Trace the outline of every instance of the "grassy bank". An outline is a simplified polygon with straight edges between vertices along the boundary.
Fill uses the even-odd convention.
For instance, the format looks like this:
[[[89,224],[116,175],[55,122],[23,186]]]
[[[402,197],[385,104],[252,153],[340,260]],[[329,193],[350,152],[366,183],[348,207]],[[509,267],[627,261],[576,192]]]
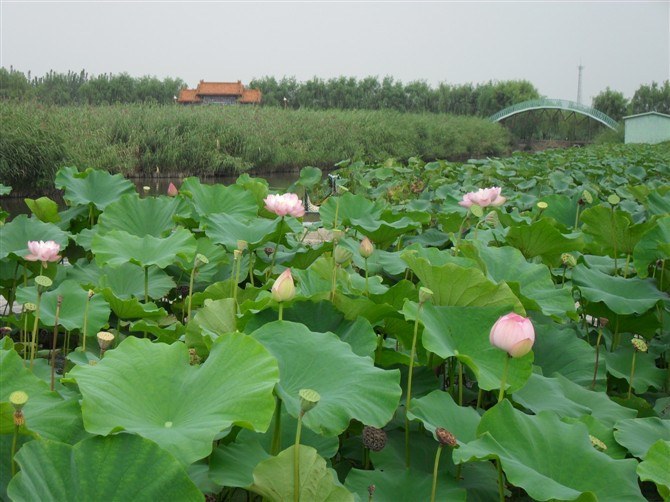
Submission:
[[[405,158],[418,155],[426,160],[439,158],[454,159],[501,154],[508,148],[509,136],[503,128],[484,119],[433,114],[410,114],[391,111],[313,111],[242,107],[199,107],[128,105],[93,107],[47,107],[29,103],[17,104],[0,102],[0,179],[7,183],[52,179],[54,171],[62,165],[76,165],[132,174],[176,172],[198,175],[229,174],[253,168],[267,172],[306,166],[330,167],[341,160],[349,158],[373,161],[390,157]]]

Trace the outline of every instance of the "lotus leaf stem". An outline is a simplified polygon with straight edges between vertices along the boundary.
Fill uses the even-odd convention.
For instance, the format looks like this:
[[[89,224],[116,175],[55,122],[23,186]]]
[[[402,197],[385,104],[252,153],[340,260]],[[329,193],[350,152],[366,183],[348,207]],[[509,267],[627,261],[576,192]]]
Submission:
[[[505,361],[501,380],[501,384],[498,398],[498,402],[501,402],[504,397],[505,391],[506,382],[508,374],[510,356],[506,352],[505,357]]]
[[[82,334],[82,349],[84,353],[86,350],[87,326],[89,307],[91,296],[89,293],[85,306],[83,323]]]
[[[276,456],[281,449],[281,408],[282,402],[280,397],[276,395],[276,401],[274,415],[274,426],[272,439],[271,444],[271,449],[270,453]]]
[[[599,348],[603,333],[603,330],[602,326],[599,326],[599,330],[595,348],[596,354],[595,360],[593,380],[592,379],[591,389],[595,389],[598,369],[599,361]]]
[[[481,405],[483,394],[483,390],[480,388],[479,387],[478,393],[476,405],[476,408],[474,409],[478,409],[482,406]]]
[[[300,443],[302,423],[302,419],[304,415],[305,411],[301,409],[298,418],[295,443],[294,452],[294,502],[299,502],[300,498],[300,474],[299,470],[300,454]]]
[[[406,468],[410,468],[409,425],[409,420],[408,415],[410,407],[414,362],[416,351],[416,345],[418,334],[418,328],[420,315],[423,305],[420,301],[418,305],[417,314],[415,319],[409,366],[406,394],[405,413],[405,452]]]
[[[365,263],[365,296],[369,296],[369,284],[368,280],[369,276],[368,269],[368,259],[367,257],[364,259]]]
[[[454,248],[454,257],[458,256],[461,239],[464,227],[469,218],[470,213],[469,210],[466,214],[459,227],[458,233],[456,241]]]
[[[499,498],[500,502],[505,502],[505,490],[504,479],[500,459],[496,460],[496,464],[498,475],[498,480]]]
[[[279,309],[278,316],[278,320],[281,321],[283,320],[283,309],[284,307],[283,302],[279,302]]]
[[[463,406],[463,367],[462,363],[458,360],[459,376],[458,398],[459,406]]]
[[[439,443],[436,453],[434,462],[432,482],[431,497],[431,502],[435,502],[436,498],[437,481],[440,458],[443,447],[443,445]]]
[[[16,451],[17,442],[19,431],[20,426],[17,424],[14,425],[14,430],[11,447],[10,457],[11,461],[11,473],[12,479],[16,474],[16,463],[14,459]]]
[[[337,274],[337,270],[338,266],[333,256],[333,267],[332,274],[331,283],[330,302],[334,302],[336,294]]]
[[[191,319],[192,297],[193,292],[194,280],[196,272],[197,266],[197,256],[194,261],[193,268],[190,275],[189,286],[189,290],[187,308],[187,319],[190,323]]]
[[[627,399],[631,399],[632,393],[633,381],[635,369],[637,349],[634,349],[632,357],[631,371],[627,396]]]
[[[52,341],[51,362],[51,391],[53,392],[55,389],[55,360],[59,318],[63,297],[59,295],[57,298],[57,303],[55,315],[53,337]]]
[[[268,279],[273,272],[278,248],[283,237],[284,225],[283,226],[285,216],[282,216],[280,223],[280,230],[279,237],[273,252],[270,267],[267,274],[266,279]]]
[[[39,322],[40,305],[42,293],[41,289],[38,285],[37,301],[36,302],[35,317],[32,334],[31,344],[30,359],[30,366],[32,371],[34,364],[35,350],[37,343],[37,334]]]

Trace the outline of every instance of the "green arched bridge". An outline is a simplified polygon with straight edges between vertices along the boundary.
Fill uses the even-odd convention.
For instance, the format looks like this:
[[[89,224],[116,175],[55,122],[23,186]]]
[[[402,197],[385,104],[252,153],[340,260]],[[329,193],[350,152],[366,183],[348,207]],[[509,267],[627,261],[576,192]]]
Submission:
[[[573,101],[557,99],[537,99],[515,104],[500,111],[490,117],[491,122],[497,122],[514,115],[534,110],[549,109],[558,109],[575,112],[586,116],[612,129],[616,129],[618,125],[616,121],[604,113],[596,109]]]

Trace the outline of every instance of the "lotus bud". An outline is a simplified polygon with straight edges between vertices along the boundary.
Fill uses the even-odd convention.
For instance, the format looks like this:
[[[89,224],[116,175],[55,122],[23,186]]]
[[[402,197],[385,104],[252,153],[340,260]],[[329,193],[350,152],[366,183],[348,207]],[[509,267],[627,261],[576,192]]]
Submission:
[[[312,389],[301,389],[299,392],[299,396],[301,413],[303,414],[309,411],[317,405],[320,399],[320,394],[316,391]]]
[[[635,335],[631,340],[632,345],[634,346],[635,350],[642,352],[647,352],[648,348],[648,346],[645,340],[641,337],[639,335]]]
[[[271,291],[273,299],[278,302],[284,302],[292,300],[296,295],[295,285],[292,277],[290,268],[287,268],[277,279],[273,285]]]
[[[521,357],[527,354],[532,348],[535,338],[534,328],[530,320],[512,312],[499,318],[493,326],[490,332],[490,343],[494,346],[507,352],[512,357]]]
[[[150,192],[151,189],[150,186],[143,186],[143,190],[145,194],[146,193]]]
[[[434,293],[429,289],[425,287],[421,287],[419,290],[419,304],[422,305],[428,301],[433,297]]]
[[[591,194],[588,190],[584,190],[582,193],[582,198],[585,203],[590,204],[593,202],[593,198]]]
[[[539,201],[541,202],[537,202],[536,206],[541,210],[547,209],[549,204],[543,201]]]
[[[248,248],[248,242],[244,240],[237,240],[237,249],[241,252],[242,252]]]
[[[371,256],[374,250],[374,246],[370,239],[368,237],[364,237],[360,244],[359,251],[361,255],[363,258],[367,258]]]
[[[591,441],[592,446],[598,450],[603,451],[607,450],[607,447],[605,443],[599,439],[592,435],[589,435],[590,443]]]
[[[562,254],[561,255],[561,261],[563,265],[563,266],[571,268],[575,267],[577,263],[576,258],[572,255],[568,253],[564,253]]]
[[[167,195],[171,197],[174,197],[178,195],[178,190],[176,186],[171,182],[170,182],[168,187],[167,190]]]
[[[452,448],[456,448],[458,446],[458,442],[453,434],[445,429],[440,427],[435,430],[436,437],[439,442],[441,446],[448,446]]]
[[[333,255],[335,261],[338,265],[342,265],[349,261],[352,258],[353,254],[350,250],[340,245],[337,245],[334,250]]]
[[[16,411],[21,411],[23,407],[28,401],[28,394],[23,391],[15,391],[10,394],[9,399],[10,402]]]
[[[386,432],[382,429],[377,428],[369,426],[364,426],[362,433],[362,439],[364,446],[374,452],[378,452],[382,450],[386,445],[387,441],[387,436]]]
[[[101,352],[105,351],[110,347],[113,342],[115,337],[112,333],[105,331],[99,331],[96,336]]]

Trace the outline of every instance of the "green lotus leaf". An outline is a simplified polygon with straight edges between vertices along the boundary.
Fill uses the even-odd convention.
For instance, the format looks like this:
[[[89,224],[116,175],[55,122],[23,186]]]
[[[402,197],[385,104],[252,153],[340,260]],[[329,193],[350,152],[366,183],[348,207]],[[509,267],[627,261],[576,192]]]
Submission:
[[[364,500],[368,495],[368,487],[374,484],[375,490],[372,499],[376,502],[390,502],[420,500],[430,500],[432,488],[432,475],[412,468],[408,469],[400,468],[388,468],[383,470],[366,470],[352,469],[347,476],[345,483],[345,487],[359,496],[360,500]],[[466,491],[458,485],[451,475],[440,475],[438,479],[436,491],[436,500],[453,501],[466,501]]]
[[[648,266],[652,263],[659,259],[666,260],[670,259],[670,216],[656,220],[656,225],[644,234],[637,243],[633,251],[633,258],[634,264],[638,277],[644,278],[648,277]]]
[[[242,219],[249,219],[255,217],[258,213],[259,207],[254,194],[240,185],[225,186],[221,184],[212,184],[214,185],[202,184],[196,177],[190,177],[185,179],[180,188],[181,193],[187,192],[191,195],[194,205],[198,213],[202,216],[220,213],[224,213],[235,218]]]
[[[474,408],[458,406],[449,393],[436,390],[425,396],[411,401],[408,416],[412,420],[416,419],[421,421],[426,429],[434,434],[436,428],[444,428],[453,434],[459,443],[466,443],[476,438],[476,431],[481,418],[479,414]]]
[[[201,357],[206,355],[209,351],[214,340],[226,333],[230,333],[236,331],[236,309],[234,300],[231,298],[216,300],[206,300],[204,307],[198,310],[186,327],[186,341],[189,346],[195,348]]]
[[[246,218],[234,215],[223,213],[219,213],[203,217],[202,224],[206,234],[213,242],[223,245],[230,249],[236,249],[238,240],[243,240],[247,242],[250,248],[255,248],[269,241],[275,243],[279,237],[279,232],[283,225],[285,230],[289,229],[287,222],[282,223],[282,219],[278,218],[273,220],[269,219],[256,217]]]
[[[575,223],[577,208],[577,198],[575,197],[570,198],[565,195],[555,194],[552,194],[543,196],[538,200],[547,203],[548,207],[542,211],[542,217],[552,218],[563,225],[568,228],[572,228]]]
[[[157,341],[169,344],[176,342],[185,332],[185,328],[183,324],[176,320],[174,316],[169,316],[159,320],[143,319],[130,322],[128,329],[129,333],[149,333],[155,336]]]
[[[542,501],[554,499],[567,501],[571,500],[625,502],[645,500],[640,492],[635,473],[637,463],[634,459],[617,460],[597,451],[591,444],[586,426],[580,423],[566,424],[553,412],[540,412],[537,416],[528,415],[513,408],[509,401],[504,400],[484,413],[477,432],[480,437],[454,451],[454,462],[461,462],[498,458],[509,482],[524,489],[532,499]]]
[[[372,357],[377,344],[377,337],[370,322],[363,317],[359,317],[354,320],[345,319],[344,314],[337,310],[331,302],[325,300],[320,302],[306,301],[297,301],[283,311],[283,320],[304,324],[311,331],[323,333],[330,332],[337,334],[341,339],[350,345],[354,353],[360,356],[367,356]],[[276,312],[268,309],[253,315],[252,319],[246,324],[245,331],[250,332],[261,327],[262,325],[277,320]]]
[[[570,288],[556,288],[549,270],[544,264],[528,263],[519,250],[511,247],[490,247],[479,244],[476,247],[479,256],[484,263],[488,277],[497,283],[504,281],[516,292],[527,310],[539,310],[546,315],[562,316],[567,312],[574,312],[574,302]]]
[[[341,502],[354,501],[354,497],[339,483],[335,472],[327,467],[325,459],[319,456],[316,450],[308,446],[299,445],[300,499],[305,501],[322,502]],[[272,501],[288,501],[294,499],[294,481],[293,477],[294,455],[295,446],[291,446],[277,455],[259,463],[253,471],[253,483],[249,488],[253,491]]]
[[[635,410],[624,407],[610,400],[605,392],[594,392],[572,382],[558,373],[554,379],[533,373],[526,385],[514,394],[515,401],[537,414],[543,411],[552,411],[561,417],[569,417],[578,418],[584,415],[591,415],[611,429],[617,421],[637,416]]]
[[[407,280],[401,280],[390,288],[388,291],[380,295],[369,295],[371,300],[378,304],[388,304],[397,310],[401,310],[404,304],[406,299],[414,302],[418,302],[418,290],[414,284]]]
[[[104,210],[111,203],[119,199],[122,195],[135,192],[134,184],[119,174],[112,175],[106,171],[90,169],[80,172],[74,167],[63,167],[56,173],[55,182],[56,188],[64,190],[64,199],[72,205],[85,205],[92,204],[100,210]]]
[[[58,223],[61,219],[58,210],[58,203],[45,196],[37,199],[24,198],[24,201],[34,215],[41,221],[48,223]]]
[[[269,190],[269,185],[268,181],[262,178],[253,178],[247,173],[243,173],[236,179],[235,184],[242,187],[247,191],[253,194],[259,207],[264,206],[264,200],[268,194]]]
[[[165,317],[167,314],[166,310],[152,302],[142,303],[136,298],[124,299],[117,297],[110,288],[103,288],[100,292],[110,308],[119,319],[157,319]]]
[[[564,235],[546,219],[540,219],[534,223],[527,225],[516,225],[509,228],[506,238],[507,242],[521,251],[526,258],[531,258],[539,256],[546,262],[550,264],[558,264],[561,254],[565,252],[582,250],[584,246],[581,236]]]
[[[171,452],[184,464],[189,464],[210,454],[215,436],[226,427],[237,425],[259,431],[267,430],[274,408],[273,388],[279,377],[276,361],[262,346],[248,336],[240,334],[229,334],[214,341],[209,358],[201,366],[190,366],[187,347],[181,343],[166,345],[132,337],[127,338],[116,348],[106,353],[104,358],[94,367],[77,366],[68,375],[75,378],[83,397],[82,410],[86,429],[94,434],[107,435],[115,431],[124,430],[137,433],[156,442],[164,449]]]
[[[33,441],[23,446],[15,458],[22,469],[7,487],[10,499],[17,502],[81,500],[120,501],[137,499],[139,493],[144,500],[162,500],[199,501],[203,500],[202,494],[189,478],[185,469],[172,455],[159,447],[156,443],[134,435],[122,434],[103,438],[99,437],[89,438],[73,446],[47,440]]]
[[[593,380],[595,365],[595,348],[586,341],[579,337],[579,330],[573,325],[562,325],[539,318],[533,318],[535,329],[542,332],[543,336],[537,337],[533,346],[534,358],[534,364],[542,368],[542,373],[546,376],[553,376],[557,373],[577,384],[586,387],[590,387]],[[602,344],[600,348],[601,353],[596,380],[596,389],[604,388],[606,381],[606,368],[603,355],[605,349]]]
[[[637,468],[637,473],[642,481],[651,481],[655,483],[660,496],[666,501],[670,496],[670,471],[667,466],[670,465],[670,441],[664,441],[660,439],[651,446],[646,455],[645,460],[640,463]]]
[[[407,217],[403,217],[394,221],[377,220],[372,218],[369,214],[363,217],[351,219],[351,226],[367,237],[382,248],[386,247],[395,241],[400,235],[405,235],[414,230],[421,228],[421,224]]]
[[[402,257],[421,281],[422,285],[433,291],[434,295],[431,301],[436,305],[446,306],[497,307],[504,307],[521,314],[525,313],[523,306],[506,283],[496,284],[486,278],[482,272],[473,268],[465,268],[455,264],[449,263],[437,266],[433,265],[426,259],[415,256],[413,252],[403,253]]]
[[[276,321],[266,324],[251,335],[268,349],[278,359],[281,377],[277,390],[291,416],[297,417],[300,409],[298,395],[299,390],[305,388],[315,389],[321,396],[319,404],[304,417],[303,422],[309,429],[326,436],[338,435],[346,429],[351,419],[356,419],[371,426],[382,427],[392,419],[402,393],[399,385],[400,374],[397,370],[387,371],[376,368],[370,358],[355,355],[350,346],[331,333],[311,332],[306,326],[286,321]]]
[[[619,253],[632,254],[636,245],[644,233],[648,231],[653,225],[651,221],[635,224],[631,215],[621,210],[612,211],[612,209],[600,205],[585,210],[581,215],[582,231],[594,240],[587,246],[599,254],[607,254],[614,257],[614,252]]]
[[[22,410],[26,421],[25,427],[45,438],[65,442],[75,442],[85,435],[82,421],[81,410],[77,400],[64,400],[58,393],[50,391],[49,385],[34,375],[30,369],[25,366],[21,357],[13,350],[0,350],[0,402],[8,403],[10,393],[20,390],[27,393],[29,397],[28,401]],[[6,424],[13,431],[13,425],[3,423],[1,428],[5,429]],[[12,421],[11,416],[6,419]]]
[[[481,389],[490,390],[499,389],[507,353],[491,345],[489,339],[490,330],[500,316],[510,311],[496,307],[436,307],[426,302],[421,312],[420,320],[424,327],[422,342],[424,348],[443,358],[454,356],[473,371]],[[510,359],[507,386],[508,392],[514,392],[522,387],[531,375],[533,356],[531,352],[523,357]],[[403,310],[406,319],[411,320],[415,319],[417,314],[416,304],[407,301]]]
[[[92,250],[99,266],[106,264],[114,266],[131,262],[143,266],[155,265],[160,268],[164,268],[173,263],[176,255],[183,256],[186,260],[193,259],[196,249],[196,241],[190,231],[182,228],[177,230],[166,238],[159,238],[149,235],[142,237],[136,236],[120,230],[111,231],[103,235],[97,234],[92,241]]]
[[[670,211],[670,191],[665,191],[663,194],[661,190],[657,189],[648,194],[643,203],[650,213],[656,215],[667,215]]]
[[[206,257],[210,261],[206,264],[198,263],[197,271],[194,284],[194,291],[203,289],[214,282],[226,279],[231,276],[232,258],[225,248],[212,242],[208,237],[200,236],[197,240],[196,256],[200,254]],[[166,269],[174,276],[180,276],[184,271],[189,277],[195,264],[195,259],[188,260],[178,257],[175,265]],[[240,275],[241,282],[247,277],[248,265],[248,254],[244,253],[242,259],[242,263]]]
[[[320,182],[322,177],[322,170],[316,167],[307,166],[300,169],[299,177],[295,184],[308,189],[312,188]]]
[[[657,289],[653,280],[649,279],[614,277],[595,270],[590,269],[579,263],[573,270],[572,278],[575,285],[579,286],[582,296],[587,300],[593,302],[602,302],[616,314],[625,315],[637,313],[642,314],[654,307],[660,300],[667,300],[668,297]]]
[[[247,487],[253,484],[253,470],[259,463],[272,457],[258,441],[250,440],[249,441],[235,442],[220,446],[214,449],[210,458],[210,466],[209,477],[212,481],[221,486],[236,487]]]
[[[657,367],[655,361],[656,357],[648,353],[637,352],[636,356],[635,369],[632,387],[638,394],[645,393],[650,387],[658,389],[662,389],[664,385],[666,371]],[[605,360],[608,372],[616,377],[630,382],[631,371],[632,367],[632,359],[634,348],[630,342],[618,348],[615,352],[605,352]]]
[[[144,280],[145,278],[143,269],[131,263],[126,263],[118,266],[106,266],[101,269],[101,275],[98,281],[98,286],[102,288],[110,288],[116,297],[123,299],[129,299],[133,297],[144,298]],[[148,292],[150,298],[161,298],[168,294],[175,286],[174,280],[162,270],[152,266],[148,271]]]
[[[0,184],[0,196],[4,195],[8,195],[12,191],[12,187],[11,186],[7,186],[1,183]]]
[[[332,228],[336,211],[338,212],[338,226],[343,226],[350,225],[352,219],[369,217],[370,220],[379,220],[385,205],[382,201],[378,200],[372,201],[362,195],[355,195],[351,193],[346,193],[338,197],[331,197],[324,203],[320,207],[319,213],[321,220],[326,228]],[[338,200],[339,198],[339,211],[337,211]]]
[[[124,195],[108,205],[98,219],[98,224],[101,234],[114,230],[122,230],[136,236],[143,237],[148,234],[157,237],[166,236],[175,226],[174,217],[178,214],[184,215],[187,211],[186,202],[181,198],[167,196],[140,198],[137,193]]]
[[[604,424],[603,422],[591,415],[583,415],[577,418],[571,417],[561,417],[561,420],[566,423],[573,423],[580,422],[587,426],[589,434],[601,441],[605,444],[606,449],[602,452],[614,459],[622,459],[628,457],[628,451],[617,442],[614,437],[612,426]]]
[[[88,318],[86,330],[86,336],[93,336],[107,323],[110,315],[110,307],[101,294],[95,294],[88,300],[88,291],[83,289],[76,281],[68,279],[64,281],[56,288],[42,294],[40,306],[40,322],[46,326],[54,326],[58,301],[58,297],[62,296],[62,301],[58,321],[59,325],[68,330],[83,330],[84,324],[84,313],[88,302]],[[21,303],[31,302],[35,304],[37,296],[36,288],[32,287],[18,291],[17,298]]]
[[[645,418],[631,418],[618,421],[615,425],[614,436],[618,443],[627,448],[631,454],[643,460],[645,459],[648,451],[656,441],[661,440],[666,441],[670,441],[670,421],[661,419],[656,417],[649,417]]]
[[[20,258],[24,257],[30,253],[28,249],[28,241],[45,241],[52,240],[59,244],[63,250],[68,244],[68,234],[52,223],[46,223],[34,218],[29,218],[23,214],[16,217],[8,223],[4,225],[0,225],[0,259],[1,259],[13,254]]]

